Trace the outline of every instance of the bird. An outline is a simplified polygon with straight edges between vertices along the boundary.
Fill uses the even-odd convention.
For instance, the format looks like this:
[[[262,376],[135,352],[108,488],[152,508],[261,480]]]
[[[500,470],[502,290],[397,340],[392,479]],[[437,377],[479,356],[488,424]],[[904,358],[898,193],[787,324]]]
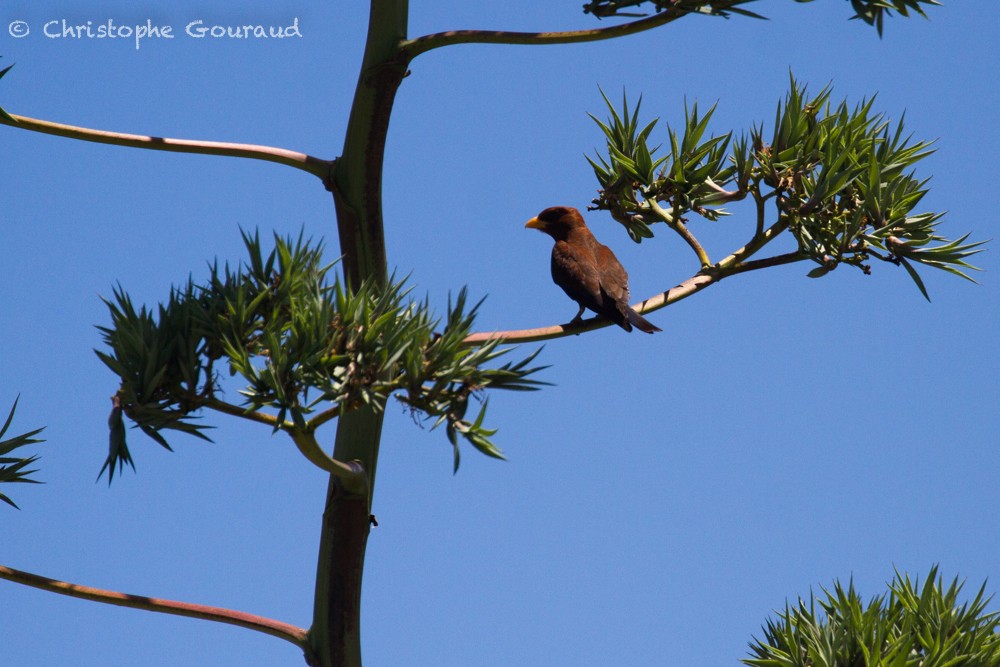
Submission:
[[[584,310],[588,309],[604,317],[629,332],[635,327],[647,334],[662,331],[631,308],[628,303],[629,293],[627,272],[610,249],[596,240],[577,208],[558,206],[547,208],[526,223],[525,228],[536,229],[548,234],[555,242],[551,256],[551,272],[553,280],[580,307],[570,324],[580,321]]]

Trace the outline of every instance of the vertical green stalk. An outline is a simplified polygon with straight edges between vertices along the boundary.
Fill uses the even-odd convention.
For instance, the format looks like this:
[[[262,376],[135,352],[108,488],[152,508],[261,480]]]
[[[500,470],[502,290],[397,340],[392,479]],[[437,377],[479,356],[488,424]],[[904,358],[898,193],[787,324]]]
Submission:
[[[396,90],[407,71],[408,59],[399,54],[399,44],[406,39],[408,7],[408,0],[371,0],[370,20],[365,53],[348,124],[343,153],[337,160],[332,181],[345,274],[353,285],[366,278],[374,278],[383,283],[386,279],[386,261],[382,214],[382,175],[385,141]]]
[[[407,33],[408,0],[371,0],[369,26],[365,52],[347,129],[344,147],[328,184],[333,193],[344,272],[349,286],[356,287],[368,279],[384,285],[388,277],[383,227],[381,185],[385,142],[395,93],[406,72],[407,60],[397,52]],[[367,494],[350,493],[331,475],[323,518],[315,592],[313,624],[309,631],[310,663],[316,667],[361,667],[360,625],[361,588],[365,550],[371,523],[372,496],[383,415],[364,406],[340,416],[333,456],[340,461],[359,461],[368,475]]]

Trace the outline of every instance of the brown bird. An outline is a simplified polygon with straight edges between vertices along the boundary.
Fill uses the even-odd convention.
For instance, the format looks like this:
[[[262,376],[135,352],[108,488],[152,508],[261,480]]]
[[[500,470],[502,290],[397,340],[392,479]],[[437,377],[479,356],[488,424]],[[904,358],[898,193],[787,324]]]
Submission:
[[[628,303],[629,293],[627,272],[610,249],[599,243],[587,227],[578,210],[570,207],[552,207],[546,209],[527,222],[525,227],[542,231],[556,240],[551,257],[551,272],[553,280],[571,298],[579,304],[580,310],[570,323],[578,322],[586,308],[597,313],[630,332],[634,326],[645,333],[662,331],[633,310]]]

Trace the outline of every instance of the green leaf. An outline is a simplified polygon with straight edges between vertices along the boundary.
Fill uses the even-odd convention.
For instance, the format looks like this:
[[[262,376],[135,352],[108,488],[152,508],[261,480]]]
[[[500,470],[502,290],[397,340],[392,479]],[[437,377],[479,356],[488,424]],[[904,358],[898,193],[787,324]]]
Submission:
[[[98,481],[106,469],[108,472],[108,486],[113,480],[116,468],[120,474],[128,464],[135,472],[135,465],[127,446],[125,429],[120,399],[117,395],[112,399],[113,407],[108,419],[109,433],[109,450],[108,455],[98,475]]]
[[[926,300],[930,302],[929,295],[923,282],[919,275],[909,262],[902,258],[900,258],[900,262],[916,285]]]
[[[5,120],[10,123],[17,123],[18,121],[1,107],[0,108],[0,116]],[[13,64],[0,70],[0,79],[2,79],[5,74],[13,68]]]
[[[7,455],[22,447],[42,442],[44,440],[34,437],[45,429],[41,428],[0,441],[0,483],[42,483],[39,481],[28,477],[38,469],[26,469],[38,460],[37,456],[24,457]],[[0,429],[0,439],[4,436],[10,428],[19,400],[19,395],[15,400],[3,425]],[[19,509],[12,499],[6,495],[0,492],[0,501]]]
[[[820,266],[813,269],[807,273],[807,277],[812,278],[818,278],[824,276],[830,272],[829,268],[825,266]]]

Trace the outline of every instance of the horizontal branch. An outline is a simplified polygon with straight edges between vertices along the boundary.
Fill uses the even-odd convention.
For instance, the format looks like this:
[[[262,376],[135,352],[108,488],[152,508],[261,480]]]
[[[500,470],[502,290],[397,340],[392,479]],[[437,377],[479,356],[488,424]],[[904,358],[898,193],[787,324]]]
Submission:
[[[293,424],[287,421],[279,422],[276,416],[240,407],[221,400],[216,398],[210,398],[204,403],[204,407],[212,409],[222,413],[267,425],[275,429],[287,430],[293,428]]]
[[[670,8],[643,19],[609,27],[585,30],[549,32],[520,32],[473,30],[457,30],[431,34],[404,41],[400,46],[401,54],[409,59],[436,48],[465,43],[510,44],[521,45],[546,45],[589,42],[615,38],[645,31],[673,21],[690,12],[685,10]]]
[[[339,417],[340,413],[340,408],[338,404],[318,414],[307,422],[311,430],[315,431],[317,429],[322,425],[335,418]]]
[[[330,175],[334,162],[290,150],[261,145],[166,138],[98,130],[40,120],[13,114],[9,114],[15,123],[0,115],[0,124],[22,129],[74,139],[143,149],[255,159],[279,163],[311,173],[326,182]]]
[[[783,217],[766,229],[763,229],[762,216],[758,216],[758,230],[748,243],[714,265],[714,269],[729,274],[732,268],[741,264],[745,264],[746,260],[785,231],[789,225],[788,220]],[[758,208],[762,210],[762,202],[758,201]]]
[[[0,565],[0,578],[21,584],[72,597],[108,604],[235,625],[274,636],[293,643],[303,651],[308,653],[307,631],[300,627],[255,615],[223,608],[128,594],[84,586],[56,580]]]
[[[792,263],[808,259],[807,255],[798,251],[785,254],[738,263],[734,265],[726,271],[725,276],[735,275],[739,273]]]
[[[632,306],[637,313],[644,314],[658,310],[690,296],[727,277],[741,273],[801,261],[808,258],[798,251],[752,261],[742,261],[757,251],[787,227],[787,223],[781,221],[757,236],[748,244],[712,267],[705,268],[678,285],[658,295],[651,297]],[[602,317],[595,317],[571,323],[531,329],[474,333],[466,337],[463,342],[467,346],[479,345],[494,338],[507,343],[521,343],[553,339],[582,333],[609,326],[613,323]]]
[[[594,317],[574,323],[531,329],[474,333],[466,337],[463,342],[469,346],[478,345],[493,339],[499,339],[506,343],[519,343],[546,340],[579,334],[608,326],[614,323],[602,317]],[[709,270],[698,273],[676,286],[658,295],[649,298],[632,306],[636,312],[643,314],[658,310],[683,299],[719,281],[723,276]]]

